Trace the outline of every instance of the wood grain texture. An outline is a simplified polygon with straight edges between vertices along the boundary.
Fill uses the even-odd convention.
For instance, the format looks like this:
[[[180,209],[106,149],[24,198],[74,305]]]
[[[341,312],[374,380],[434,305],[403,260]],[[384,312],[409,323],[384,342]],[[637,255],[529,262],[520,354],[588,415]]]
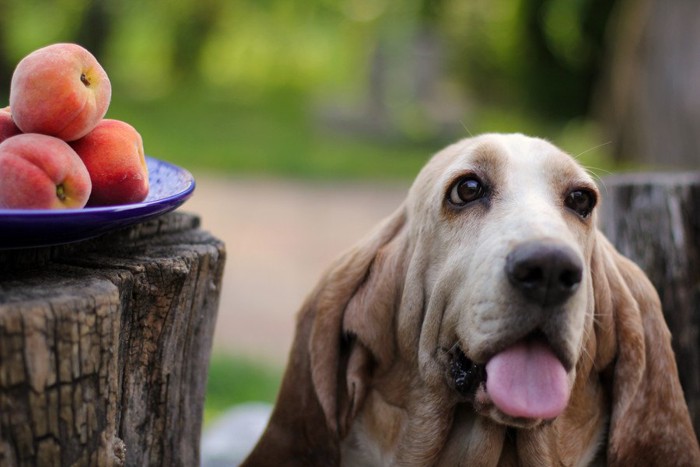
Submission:
[[[604,179],[602,214],[602,229],[620,252],[634,261],[643,269],[659,292],[666,320],[671,331],[680,377],[696,432],[700,430],[700,173],[651,173],[614,176]]]
[[[224,244],[200,229],[197,217],[177,212],[92,241],[49,248],[0,252],[0,449],[0,466],[48,465],[155,465],[190,466],[199,464],[199,442],[207,372],[225,258]]]

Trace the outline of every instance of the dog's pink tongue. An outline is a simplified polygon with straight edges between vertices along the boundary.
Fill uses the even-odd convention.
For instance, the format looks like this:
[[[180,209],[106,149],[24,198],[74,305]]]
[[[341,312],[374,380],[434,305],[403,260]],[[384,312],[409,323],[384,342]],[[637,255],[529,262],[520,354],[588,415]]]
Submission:
[[[539,341],[522,341],[506,349],[493,357],[486,365],[486,389],[493,402],[502,412],[513,417],[536,419],[552,419],[559,415],[567,405],[570,392],[565,368],[547,344]]]

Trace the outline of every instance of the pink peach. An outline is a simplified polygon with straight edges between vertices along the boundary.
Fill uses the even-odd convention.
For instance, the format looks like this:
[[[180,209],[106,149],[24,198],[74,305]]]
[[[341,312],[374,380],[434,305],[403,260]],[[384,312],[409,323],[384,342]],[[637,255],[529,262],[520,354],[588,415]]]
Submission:
[[[71,144],[86,166],[92,182],[92,193],[88,202],[89,206],[111,205],[133,203],[142,201],[146,198],[149,188],[148,170],[145,158],[141,135],[129,124],[119,120],[109,119],[104,119],[87,135]]]
[[[17,126],[25,133],[40,133],[58,137],[66,141],[76,140],[90,132],[105,115],[111,99],[111,84],[105,71],[95,57],[86,49],[76,44],[60,43],[47,46],[34,51],[22,59],[15,68],[10,85],[10,103],[13,118]]]
[[[5,107],[7,108],[0,109],[0,142],[1,142],[10,137],[21,133],[21,131],[15,124],[11,116],[10,107]]]
[[[57,138],[40,134],[27,133],[13,136],[0,143],[0,208],[47,209],[82,208],[88,200],[91,190],[91,183],[87,169],[73,149],[65,142]]]

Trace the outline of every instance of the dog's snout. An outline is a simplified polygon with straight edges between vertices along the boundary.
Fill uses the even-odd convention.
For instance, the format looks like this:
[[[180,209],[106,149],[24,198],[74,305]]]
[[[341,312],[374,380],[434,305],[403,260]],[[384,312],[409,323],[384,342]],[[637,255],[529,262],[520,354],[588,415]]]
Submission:
[[[517,247],[506,257],[506,274],[511,284],[517,289],[529,300],[545,306],[553,306],[563,303],[577,290],[582,278],[583,265],[580,258],[573,249],[565,245],[554,243],[538,241],[523,243]]]

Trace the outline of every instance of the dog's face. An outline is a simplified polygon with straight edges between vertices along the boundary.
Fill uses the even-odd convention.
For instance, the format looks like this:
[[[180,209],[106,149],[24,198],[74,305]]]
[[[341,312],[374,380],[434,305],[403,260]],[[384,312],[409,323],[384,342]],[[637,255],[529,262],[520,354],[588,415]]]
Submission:
[[[594,210],[598,194],[594,181],[572,158],[545,141],[516,135],[486,135],[454,144],[435,156],[419,175],[409,195],[407,210],[416,218],[430,220],[413,225],[416,242],[415,261],[421,262],[425,309],[420,337],[419,358],[424,377],[438,381],[437,372],[458,392],[475,403],[477,410],[503,423],[526,427],[557,416],[566,406],[581,353],[585,333],[589,331],[594,311],[590,266],[595,230]]]

